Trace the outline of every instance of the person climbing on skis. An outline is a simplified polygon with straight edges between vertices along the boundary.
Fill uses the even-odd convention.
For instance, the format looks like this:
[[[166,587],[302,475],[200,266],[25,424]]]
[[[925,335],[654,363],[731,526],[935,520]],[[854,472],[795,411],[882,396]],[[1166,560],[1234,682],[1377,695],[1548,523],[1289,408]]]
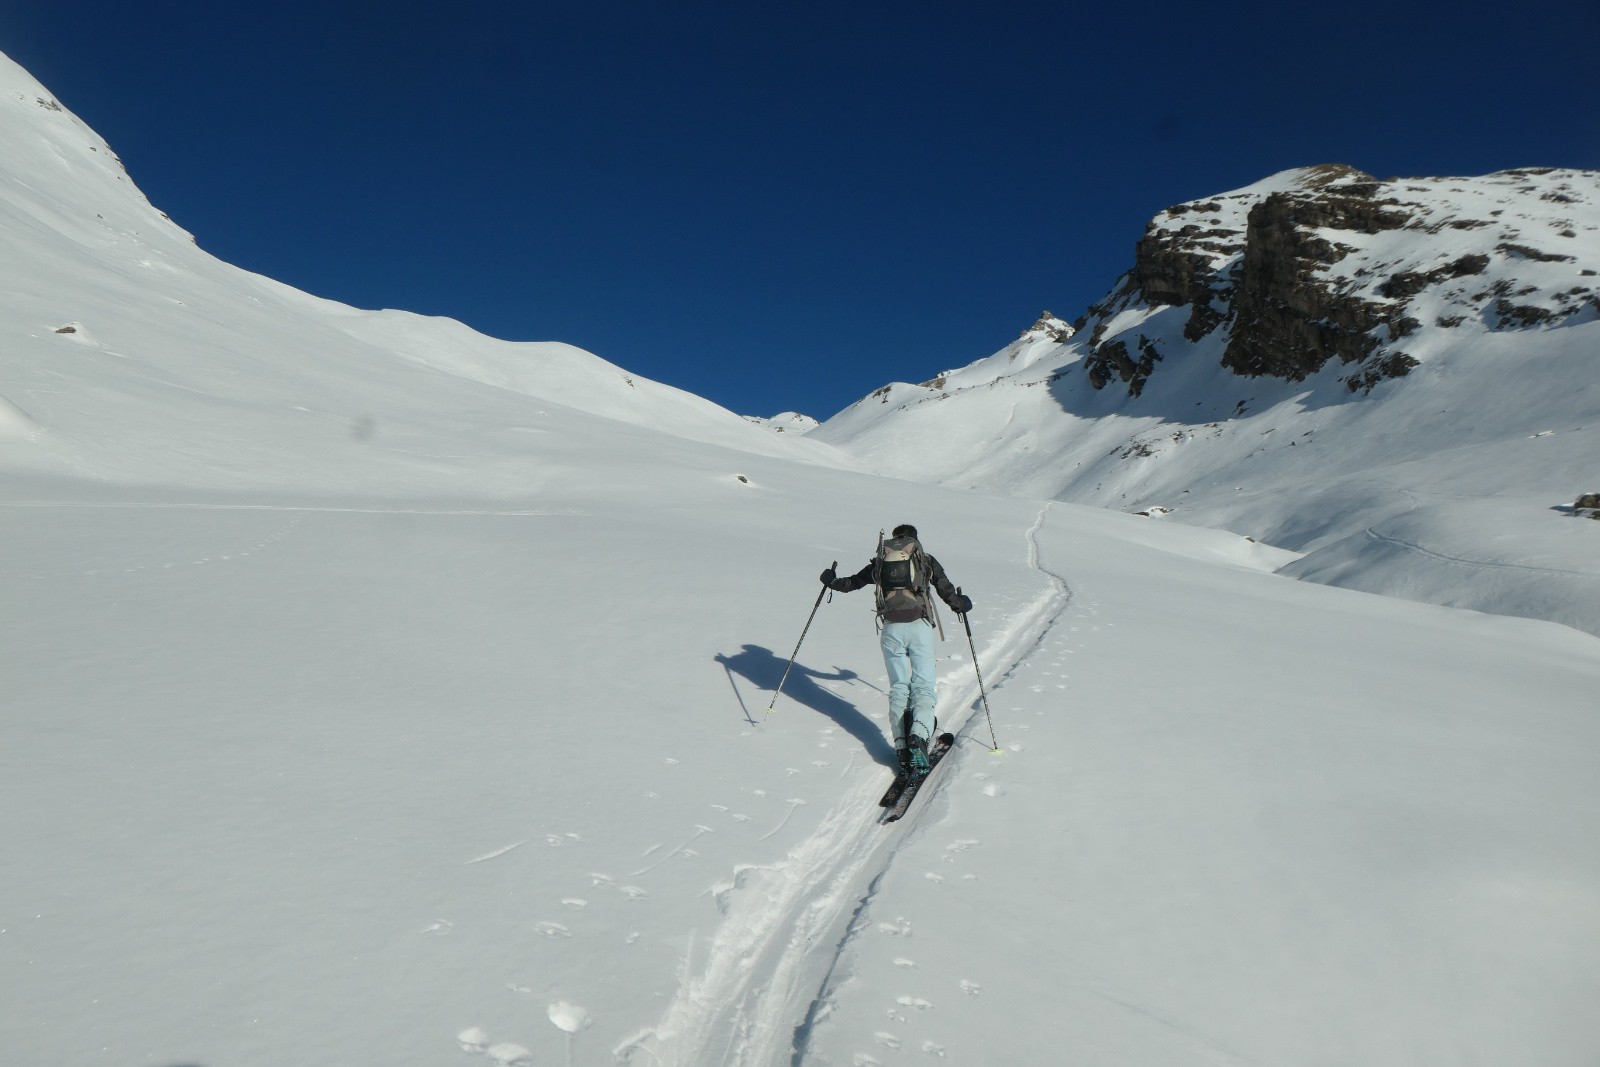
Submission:
[[[878,553],[857,573],[841,578],[831,566],[821,574],[821,582],[833,591],[849,592],[871,585],[875,587],[881,646],[890,684],[888,697],[891,727],[902,780],[911,781],[928,773],[928,752],[936,727],[935,631],[940,627],[930,591],[935,591],[956,614],[964,615],[972,609],[972,601],[953,586],[939,562],[921,548],[916,527],[905,524],[895,527],[889,539],[880,538]]]

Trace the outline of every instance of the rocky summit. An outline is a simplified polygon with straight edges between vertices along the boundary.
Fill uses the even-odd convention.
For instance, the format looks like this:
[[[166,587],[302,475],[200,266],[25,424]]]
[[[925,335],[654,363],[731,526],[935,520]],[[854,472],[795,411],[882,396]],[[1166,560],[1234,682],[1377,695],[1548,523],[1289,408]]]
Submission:
[[[1576,498],[1594,489],[1600,444],[1600,172],[1524,168],[1471,178],[1378,179],[1345,165],[1287,170],[1241,189],[1166,208],[1144,228],[1128,271],[1066,331],[1033,328],[992,355],[917,384],[890,383],[808,435],[900,476],[1093,505],[1242,534],[1303,555],[1282,571],[1296,577],[1460,607],[1541,618],[1600,634],[1600,554]]]
[[[1334,361],[1348,390],[1369,391],[1382,380],[1404,375],[1419,364],[1419,334],[1475,322],[1495,331],[1554,325],[1600,314],[1595,284],[1600,265],[1600,173],[1546,168],[1516,169],[1475,178],[1377,179],[1350,166],[1331,164],[1286,172],[1239,191],[1172,206],[1150,221],[1135,250],[1135,263],[1109,295],[1075,324],[1092,332],[1085,370],[1097,390],[1120,382],[1135,397],[1160,363],[1220,340],[1219,363],[1240,376],[1304,380]],[[1166,306],[1188,309],[1180,335],[1146,329],[1138,312]]]

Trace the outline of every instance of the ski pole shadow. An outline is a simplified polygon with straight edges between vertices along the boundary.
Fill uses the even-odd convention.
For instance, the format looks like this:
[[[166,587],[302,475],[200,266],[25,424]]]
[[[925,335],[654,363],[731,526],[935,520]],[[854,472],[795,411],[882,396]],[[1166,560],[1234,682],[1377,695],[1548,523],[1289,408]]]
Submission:
[[[860,742],[874,761],[891,767],[897,764],[892,747],[879,726],[850,703],[819,685],[819,681],[850,681],[859,679],[855,672],[837,668],[833,674],[817,671],[797,661],[789,673],[782,696],[826,716]],[[713,658],[729,673],[731,685],[736,674],[763,691],[774,691],[782,680],[788,661],[764,647],[745,643],[740,652],[731,656],[720,653]],[[756,723],[735,683],[735,692],[748,721]]]

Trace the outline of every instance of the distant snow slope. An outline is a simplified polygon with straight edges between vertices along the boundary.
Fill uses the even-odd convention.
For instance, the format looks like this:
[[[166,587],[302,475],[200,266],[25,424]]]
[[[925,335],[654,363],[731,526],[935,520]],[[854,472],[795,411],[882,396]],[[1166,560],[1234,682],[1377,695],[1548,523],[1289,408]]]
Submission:
[[[11,441],[0,462],[14,469],[66,473],[96,479],[227,486],[246,476],[255,484],[448,487],[470,462],[481,479],[487,463],[508,491],[536,481],[543,437],[582,413],[750,452],[797,455],[833,465],[846,462],[823,445],[766,433],[705,399],[628,373],[573,346],[556,343],[515,344],[484,337],[453,321],[394,311],[368,312],[316,298],[216,260],[145,200],[108,146],[12,60],[0,60],[0,231],[5,234],[0,270],[0,433]],[[448,445],[419,448],[418,437],[437,430]]]
[[[811,434],[894,474],[1137,511],[1168,507],[1173,520],[1234,530],[1306,554],[1288,574],[1438,603],[1550,619],[1600,634],[1600,528],[1559,510],[1600,482],[1600,320],[1600,173],[1561,171],[1398,181],[1366,193],[1366,184],[1319,169],[1276,176],[1244,190],[1172,209],[1152,223],[1137,267],[1065,342],[1036,329],[984,359],[919,385],[890,384],[840,413]],[[1394,213],[1381,230],[1305,227],[1277,253],[1292,282],[1260,282],[1267,294],[1346,311],[1374,330],[1305,340],[1307,358],[1327,361],[1303,378],[1241,375],[1223,366],[1243,327],[1236,311],[1251,280],[1246,231],[1252,209],[1276,194],[1289,212],[1313,206]],[[1255,336],[1279,337],[1286,353],[1295,319],[1265,324],[1255,311]],[[1329,246],[1324,264],[1304,250]],[[1366,195],[1339,194],[1354,182]]]
[[[768,418],[752,416],[747,416],[748,420],[756,424],[765,426],[777,433],[791,433],[804,434],[817,427],[819,421],[809,416],[788,410]]]

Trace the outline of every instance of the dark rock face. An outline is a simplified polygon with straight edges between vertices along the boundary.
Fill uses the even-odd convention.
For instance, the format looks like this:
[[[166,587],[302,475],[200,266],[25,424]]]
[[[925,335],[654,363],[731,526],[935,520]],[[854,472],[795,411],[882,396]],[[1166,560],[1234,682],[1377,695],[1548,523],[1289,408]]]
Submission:
[[[1216,201],[1198,205],[1181,205],[1167,210],[1168,218],[1197,212],[1199,218],[1176,229],[1161,228],[1152,223],[1136,246],[1135,265],[1126,282],[1129,289],[1142,292],[1151,303],[1192,307],[1184,335],[1193,342],[1201,339],[1219,324],[1223,315],[1212,307],[1216,258],[1236,255],[1244,246],[1243,235],[1234,229],[1219,224],[1216,213],[1222,209]]]
[[[1159,362],[1216,335],[1221,341],[1221,365],[1241,376],[1304,380],[1335,361],[1349,390],[1369,391],[1384,380],[1403,376],[1419,363],[1397,344],[1427,330],[1453,329],[1475,321],[1492,330],[1549,328],[1580,314],[1600,314],[1600,298],[1589,283],[1570,285],[1595,274],[1574,252],[1595,244],[1572,239],[1595,227],[1554,215],[1591,202],[1600,191],[1600,174],[1539,168],[1509,171],[1483,178],[1379,180],[1352,167],[1333,164],[1286,173],[1255,187],[1169,208],[1150,222],[1135,249],[1135,263],[1113,291],[1074,324],[1090,330],[1086,372],[1097,390],[1120,380],[1136,398]],[[1180,340],[1175,331],[1160,335],[1141,325],[1140,309],[1188,308]],[[1459,282],[1482,275],[1488,283],[1467,287]]]
[[[1441,281],[1482,273],[1490,264],[1490,257],[1482,254],[1465,255],[1441,268],[1428,272],[1402,271],[1392,275],[1378,286],[1378,293],[1390,299],[1406,299]]]
[[[1136,362],[1130,355],[1126,341],[1119,339],[1098,347],[1088,372],[1095,388],[1100,389],[1109,383],[1113,374],[1128,385],[1129,396],[1137,397],[1141,394],[1145,383],[1156,365],[1163,358],[1155,341],[1140,333],[1136,338],[1140,357]]]
[[[1328,230],[1367,234],[1403,228],[1412,218],[1395,199],[1377,200],[1377,182],[1363,179],[1329,190],[1271,194],[1250,210],[1245,245],[1233,308],[1236,321],[1222,363],[1237,373],[1301,380],[1320,370],[1331,357],[1347,364],[1366,360],[1380,344],[1373,331],[1399,318],[1396,304],[1366,299],[1330,286],[1319,273],[1354,249],[1321,235]],[[1394,369],[1416,364],[1392,361]]]

